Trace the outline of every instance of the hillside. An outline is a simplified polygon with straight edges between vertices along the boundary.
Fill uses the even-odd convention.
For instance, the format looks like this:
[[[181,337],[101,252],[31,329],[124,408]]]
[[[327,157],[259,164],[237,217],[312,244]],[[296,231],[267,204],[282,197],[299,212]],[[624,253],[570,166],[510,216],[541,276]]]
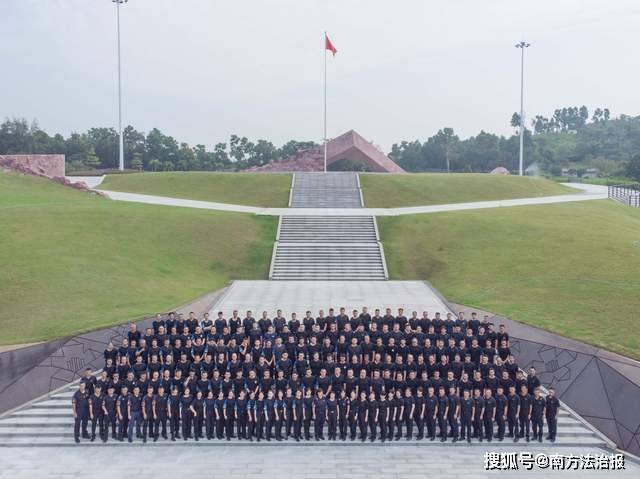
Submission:
[[[375,174],[361,174],[360,179],[365,205],[369,207],[396,207],[456,203],[558,195],[576,193],[575,189],[542,178],[478,174],[424,174],[385,175]]]
[[[120,323],[179,305],[208,291],[217,289],[233,279],[266,279],[277,222],[275,218],[239,214],[115,202],[71,189],[40,178],[0,171],[0,323],[2,344],[45,340]]]
[[[286,207],[288,203],[289,192],[291,184],[291,174],[256,174],[197,172],[164,172],[160,173],[147,173],[120,175],[108,175],[100,186],[100,189],[164,196],[187,199],[235,204],[253,206],[276,207]]]

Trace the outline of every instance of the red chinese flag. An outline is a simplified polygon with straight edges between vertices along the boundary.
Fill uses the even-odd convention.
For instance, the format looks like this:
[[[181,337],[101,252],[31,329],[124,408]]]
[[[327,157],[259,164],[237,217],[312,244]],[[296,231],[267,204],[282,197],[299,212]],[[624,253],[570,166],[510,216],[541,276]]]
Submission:
[[[337,52],[337,50],[330,40],[328,36],[325,33],[325,46],[326,50],[328,50],[332,52],[332,53],[334,57]]]

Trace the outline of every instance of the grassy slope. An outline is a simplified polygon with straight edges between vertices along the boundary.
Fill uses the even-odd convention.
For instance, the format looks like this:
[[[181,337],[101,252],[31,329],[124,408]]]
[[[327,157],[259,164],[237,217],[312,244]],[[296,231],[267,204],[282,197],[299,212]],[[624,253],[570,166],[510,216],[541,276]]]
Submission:
[[[122,175],[108,175],[100,186],[101,189],[172,197],[179,198],[254,206],[277,207],[287,207],[291,180],[291,174],[225,173],[197,172],[164,172],[162,173],[146,173]]]
[[[115,202],[76,191],[39,178],[0,172],[0,329],[0,343],[4,344],[43,340],[120,323],[180,304],[208,291],[221,287],[232,278],[266,278],[276,226],[276,219],[249,215]]]
[[[391,277],[395,279],[428,279],[450,300],[488,310],[623,354],[640,359],[640,332],[635,324],[640,306],[640,211],[603,200],[557,205],[522,207],[462,212],[378,218]]]
[[[540,178],[479,174],[430,174],[405,174],[395,175],[373,174],[361,174],[360,179],[365,205],[369,207],[396,207],[456,203],[491,200],[558,195],[577,192],[576,190],[554,182]]]

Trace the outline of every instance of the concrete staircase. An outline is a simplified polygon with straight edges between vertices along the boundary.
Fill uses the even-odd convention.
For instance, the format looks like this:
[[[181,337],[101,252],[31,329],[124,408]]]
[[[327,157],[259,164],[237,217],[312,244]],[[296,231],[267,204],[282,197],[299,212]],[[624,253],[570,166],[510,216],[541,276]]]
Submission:
[[[330,173],[295,173],[289,207],[296,208],[359,208],[363,206],[358,177],[356,173],[345,173],[334,172]]]
[[[73,418],[71,412],[71,399],[77,388],[77,384],[72,384],[31,403],[20,409],[0,417],[0,447],[41,446],[73,446]],[[565,409],[561,409],[559,419],[556,446],[592,446],[605,447],[610,446],[607,441],[587,427],[580,419]],[[507,448],[516,446],[522,448],[548,447],[549,443],[525,442],[514,443],[508,438],[499,445]],[[190,446],[228,446],[229,442],[216,440],[208,441],[204,440],[197,443],[189,440],[186,444]],[[109,438],[106,446],[132,447],[126,442],[120,443]],[[100,440],[96,438],[96,442],[82,441],[82,446],[92,446],[105,447]],[[414,445],[415,441],[409,442],[405,440],[386,444],[395,446]],[[323,441],[321,445],[338,443],[342,445],[359,444],[359,442]],[[274,445],[264,441],[260,443],[243,441],[242,444],[251,444],[256,447]],[[149,442],[144,447],[150,447],[164,445],[168,442],[161,438],[157,443]],[[440,442],[423,441],[418,442],[423,446],[443,446]],[[304,445],[306,442],[294,443],[287,441],[286,446]],[[486,443],[473,442],[472,446],[486,446]],[[143,446],[141,439],[134,439],[134,444]],[[185,445],[185,441],[178,441],[172,445]],[[459,443],[457,447],[467,447],[467,443]],[[240,444],[236,440],[230,444]],[[446,445],[453,445],[448,441]]]
[[[383,280],[388,279],[382,246],[379,241],[375,218],[371,216],[346,216],[318,215],[316,211],[314,215],[302,216],[282,216],[280,220],[270,273],[270,279],[279,280]],[[362,207],[358,176],[354,173],[296,173],[294,177],[291,201],[291,207],[328,208],[358,208]]]

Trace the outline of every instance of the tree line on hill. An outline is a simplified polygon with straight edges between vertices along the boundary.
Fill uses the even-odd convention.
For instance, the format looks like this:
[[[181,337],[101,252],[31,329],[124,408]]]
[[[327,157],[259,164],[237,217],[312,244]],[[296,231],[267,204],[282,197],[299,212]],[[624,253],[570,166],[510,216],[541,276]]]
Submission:
[[[137,130],[130,125],[123,129],[125,165],[127,169],[154,171],[237,171],[285,158],[302,149],[314,146],[314,142],[292,140],[279,147],[275,147],[272,142],[261,139],[253,142],[244,137],[231,135],[228,143],[216,143],[212,151],[201,144],[191,146],[185,142],[181,142],[155,128],[146,134]],[[66,168],[69,172],[99,169],[113,169],[118,167],[118,135],[114,128],[92,128],[82,133],[73,132],[66,138],[59,134],[50,135],[40,128],[36,122],[30,124],[24,119],[8,119],[0,125],[0,154],[66,154]]]
[[[586,106],[558,108],[549,117],[535,115],[529,128],[524,128],[525,167],[534,163],[546,174],[558,176],[565,170],[580,176],[589,168],[594,168],[604,176],[626,176],[640,180],[640,116],[634,117],[623,114],[613,118],[608,108],[596,108],[591,115]],[[124,130],[125,167],[129,169],[152,171],[191,171],[196,170],[219,171],[237,171],[285,159],[299,150],[314,146],[315,142],[291,140],[279,147],[267,140],[261,139],[254,141],[232,134],[228,142],[216,143],[212,151],[201,144],[193,146],[179,141],[155,128],[145,134],[128,125]],[[501,165],[514,172],[518,170],[520,116],[515,112],[510,119],[515,131],[510,137],[483,131],[466,139],[460,139],[452,128],[443,128],[425,141],[416,140],[394,143],[389,156],[408,172],[430,171],[487,172]],[[65,153],[68,171],[117,168],[118,162],[118,137],[114,128],[92,128],[82,133],[73,132],[66,138],[59,134],[51,136],[35,123],[29,124],[25,119],[8,119],[0,125],[0,154]],[[344,168],[359,170],[361,165],[345,162]]]

